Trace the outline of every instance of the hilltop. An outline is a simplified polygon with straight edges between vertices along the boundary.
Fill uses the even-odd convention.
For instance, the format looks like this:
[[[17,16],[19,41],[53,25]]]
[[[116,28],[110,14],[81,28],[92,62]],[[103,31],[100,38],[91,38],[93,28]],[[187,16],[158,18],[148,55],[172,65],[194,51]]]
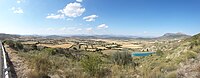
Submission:
[[[30,37],[36,38],[40,38],[55,39],[70,38],[70,37],[73,38],[88,39],[126,39],[124,40],[129,39],[144,40],[159,40],[174,39],[182,39],[191,37],[191,36],[186,34],[180,33],[167,33],[159,37],[142,37],[138,36],[124,35],[48,35],[44,36],[40,35],[20,35],[4,34],[0,34],[0,38],[5,39],[17,38],[22,37],[27,37],[32,38]]]
[[[20,36],[19,35],[9,34],[0,33],[0,40],[6,39],[19,38]]]
[[[86,78],[94,76],[95,77],[128,77],[135,78],[133,77],[144,78],[174,78],[178,77],[183,78],[188,78],[192,75],[198,76],[200,72],[196,71],[190,71],[186,69],[195,69],[200,70],[196,68],[198,68],[200,63],[198,63],[200,59],[200,34],[195,35],[191,37],[181,33],[167,33],[162,36],[164,40],[157,40],[160,38],[147,38],[141,39],[143,38],[137,39],[138,38],[124,39],[126,38],[120,39],[115,38],[109,39],[113,36],[106,35],[98,36],[90,36],[86,35],[80,36],[70,36],[70,38],[62,37],[66,39],[59,40],[54,38],[61,37],[56,35],[46,36],[36,36],[40,38],[31,39],[35,37],[33,37],[27,38],[22,36],[19,40],[15,39],[7,40],[3,41],[7,44],[6,50],[10,51],[8,55],[11,55],[16,52],[16,56],[11,59],[16,69],[25,70],[20,67],[25,67],[23,66],[18,66],[19,64],[18,60],[14,60],[17,56],[27,62],[27,66],[31,66],[28,70],[35,70],[28,73],[36,73],[34,74],[28,74],[26,75],[39,77],[42,76],[47,76],[54,77],[52,76],[69,77],[82,77]],[[131,53],[136,52],[144,52],[142,51],[155,52],[155,54],[143,57],[131,56]],[[26,77],[19,73],[25,73],[20,71],[16,70],[19,77]],[[192,74],[188,76],[184,73]],[[98,66],[102,67],[94,68]],[[25,63],[20,63],[22,65]],[[186,37],[183,39],[180,38]],[[194,74],[194,72],[198,74]],[[100,38],[101,39],[95,39]],[[181,40],[175,40],[179,39]]]
[[[173,38],[177,36],[182,37],[187,37],[187,38],[180,40],[182,41],[176,42],[162,43],[157,43],[158,46],[156,46],[157,48],[157,54],[155,55],[144,58],[140,58],[139,60],[136,61],[140,61],[139,63],[141,64],[142,68],[137,68],[143,73],[145,73],[145,76],[142,77],[153,78],[198,78],[200,77],[199,73],[200,75],[200,34],[199,34],[189,37],[187,35],[178,33],[174,34],[170,33],[167,34],[163,35],[163,37],[168,38]],[[143,61],[144,60],[146,61]]]
[[[191,36],[186,34],[180,33],[168,33],[164,34],[164,35],[157,38],[158,39],[182,39],[191,37]]]

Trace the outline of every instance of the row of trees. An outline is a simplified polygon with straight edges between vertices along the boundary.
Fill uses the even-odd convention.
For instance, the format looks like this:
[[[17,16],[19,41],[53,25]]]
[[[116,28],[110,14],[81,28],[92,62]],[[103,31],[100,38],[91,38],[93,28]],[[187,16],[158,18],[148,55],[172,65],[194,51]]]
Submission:
[[[2,43],[8,44],[6,45],[10,45],[8,46],[15,50],[20,51],[18,50],[23,50],[24,46],[19,42],[14,41],[10,40],[6,40]]]

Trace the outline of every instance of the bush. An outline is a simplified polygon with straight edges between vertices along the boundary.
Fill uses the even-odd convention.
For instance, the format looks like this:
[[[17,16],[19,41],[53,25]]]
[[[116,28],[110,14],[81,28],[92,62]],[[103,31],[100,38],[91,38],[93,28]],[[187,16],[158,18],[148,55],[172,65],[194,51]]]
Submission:
[[[32,71],[28,73],[27,76],[29,78],[52,78],[47,75],[41,75],[37,72],[36,71]]]
[[[194,47],[193,50],[195,52],[200,53],[200,46],[196,46],[198,47]]]
[[[9,46],[9,47],[14,48],[14,44],[15,46],[14,41],[10,40],[6,40],[6,41],[3,42]]]
[[[15,45],[16,49],[19,50],[23,50],[23,46],[20,42],[16,42]]]
[[[178,64],[181,62],[185,61],[184,57],[182,56],[178,56],[180,57],[174,58],[175,63]]]
[[[127,52],[117,52],[113,54],[111,58],[112,62],[118,65],[126,65],[132,63],[132,59],[131,54],[130,54]]]
[[[39,74],[41,76],[48,75],[49,71],[50,73],[51,66],[51,62],[45,57],[40,57],[38,58],[37,58],[34,60],[35,62],[34,61],[35,65],[35,69]]]
[[[37,45],[35,44],[31,44],[33,45],[23,45],[25,53],[26,52],[33,50],[40,50],[38,49],[37,49]]]
[[[197,53],[192,51],[187,51],[189,52],[184,53],[178,57],[174,58],[175,62],[178,64],[181,62],[183,62],[188,59],[195,58],[196,58],[198,54]]]
[[[44,53],[50,56],[52,55],[56,55],[58,52],[57,53],[56,49],[50,48],[45,48],[43,51],[42,49],[43,53]]]
[[[10,40],[7,40],[3,42],[6,43],[8,45],[10,45],[8,46],[15,50],[20,51],[18,50],[23,50],[23,45],[19,42],[14,41]]]
[[[190,51],[185,54],[185,55],[187,59],[194,58],[196,58],[198,54],[194,52]]]
[[[85,59],[81,60],[81,64],[84,70],[84,71],[88,72],[91,76],[93,76],[97,74],[101,71],[102,59],[101,61],[100,57],[93,55],[92,55],[87,58],[83,58]]]
[[[51,71],[52,67],[52,62],[50,60],[49,55],[43,54],[44,53],[40,53],[30,56],[31,59],[29,61],[29,65],[32,66],[30,67],[34,69],[34,72],[37,72],[39,77],[48,76],[48,75]]]
[[[161,56],[165,53],[162,52],[164,51],[158,50],[156,51],[156,55]]]

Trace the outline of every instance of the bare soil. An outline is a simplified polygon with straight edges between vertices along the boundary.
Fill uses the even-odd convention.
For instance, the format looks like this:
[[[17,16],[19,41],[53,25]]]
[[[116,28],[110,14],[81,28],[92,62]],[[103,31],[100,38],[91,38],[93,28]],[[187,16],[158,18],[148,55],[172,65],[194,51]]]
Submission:
[[[17,78],[29,78],[26,76],[30,73],[31,69],[29,69],[27,64],[26,63],[25,59],[19,56],[18,57],[17,51],[14,50],[8,47],[8,45],[5,45],[5,48],[7,52],[10,59],[10,61],[11,61],[17,76]]]

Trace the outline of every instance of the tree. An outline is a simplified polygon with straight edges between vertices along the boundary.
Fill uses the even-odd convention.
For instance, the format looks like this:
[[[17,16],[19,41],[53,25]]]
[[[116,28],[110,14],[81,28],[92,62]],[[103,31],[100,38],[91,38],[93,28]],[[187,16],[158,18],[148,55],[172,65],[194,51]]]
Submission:
[[[22,50],[23,49],[23,45],[19,42],[15,42],[15,46],[16,50]]]
[[[14,41],[10,40],[6,40],[5,43],[8,45],[10,45],[8,46],[15,50],[23,50],[23,45],[19,42]]]
[[[10,40],[7,40],[3,42],[6,43],[8,45],[10,46],[8,47],[14,48],[15,44],[14,45],[14,41]]]

